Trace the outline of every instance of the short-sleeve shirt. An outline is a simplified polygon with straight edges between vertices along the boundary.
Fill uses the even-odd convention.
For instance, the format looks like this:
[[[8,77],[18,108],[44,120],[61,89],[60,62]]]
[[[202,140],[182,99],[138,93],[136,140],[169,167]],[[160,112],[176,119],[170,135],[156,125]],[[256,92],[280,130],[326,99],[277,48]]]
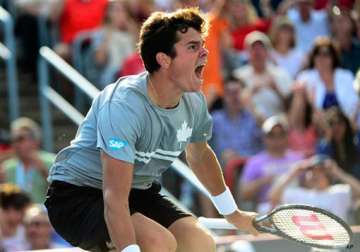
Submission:
[[[102,167],[100,157],[101,150],[113,158],[134,164],[133,188],[144,189],[150,187],[153,181],[159,179],[161,175],[184,150],[188,143],[206,141],[210,139],[212,132],[212,121],[207,109],[205,98],[200,92],[194,92],[184,93],[179,103],[175,108],[169,109],[160,108],[149,99],[147,92],[148,72],[137,75],[124,77],[104,89],[94,101],[87,115],[79,128],[76,136],[70,146],[60,151],[50,172],[49,181],[59,180],[81,186],[89,186],[101,189],[102,185]]]
[[[313,190],[300,187],[290,187],[285,190],[282,197],[282,203],[287,204],[306,204],[311,205],[322,208],[329,211],[346,220],[347,220],[349,210],[351,209],[352,199],[351,187],[346,184],[331,185],[328,189],[321,191]]]
[[[35,167],[31,167],[28,169],[24,169],[24,165],[19,159],[15,158],[7,159],[3,164],[5,170],[6,178],[6,182],[9,183],[15,184],[28,193],[31,198],[32,202],[37,203],[42,203],[44,202],[48,186],[48,183],[44,177],[39,170]],[[55,154],[43,151],[39,151],[38,154],[41,161],[46,168],[50,170],[55,158]]]
[[[289,171],[294,164],[303,159],[302,154],[288,150],[283,157],[278,158],[271,156],[268,152],[264,151],[254,156],[248,160],[245,166],[241,179],[241,183],[249,183],[260,179],[269,176],[274,176],[275,178],[284,174]],[[271,185],[263,185],[260,190],[257,196],[257,202],[268,202],[267,195],[270,189]]]

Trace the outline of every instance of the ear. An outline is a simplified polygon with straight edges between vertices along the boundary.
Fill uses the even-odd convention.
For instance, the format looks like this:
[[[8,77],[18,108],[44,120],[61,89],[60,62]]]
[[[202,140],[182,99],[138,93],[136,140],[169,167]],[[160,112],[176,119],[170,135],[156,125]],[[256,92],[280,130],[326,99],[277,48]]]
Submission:
[[[162,52],[158,52],[156,55],[156,59],[159,65],[164,68],[166,69],[170,66],[171,60],[170,56],[169,56],[166,54]]]

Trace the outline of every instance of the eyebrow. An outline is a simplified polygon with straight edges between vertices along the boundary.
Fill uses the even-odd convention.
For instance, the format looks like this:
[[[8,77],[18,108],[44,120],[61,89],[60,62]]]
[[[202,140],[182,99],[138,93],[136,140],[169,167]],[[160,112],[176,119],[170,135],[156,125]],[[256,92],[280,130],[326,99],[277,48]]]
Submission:
[[[186,45],[194,45],[192,44],[199,45],[203,45],[205,43],[204,40],[192,40],[188,42],[187,41]]]

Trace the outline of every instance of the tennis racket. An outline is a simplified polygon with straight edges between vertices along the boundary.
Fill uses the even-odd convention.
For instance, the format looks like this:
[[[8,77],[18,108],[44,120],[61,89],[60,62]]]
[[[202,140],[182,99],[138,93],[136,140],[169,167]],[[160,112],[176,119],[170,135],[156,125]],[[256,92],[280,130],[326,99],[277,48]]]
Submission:
[[[349,226],[339,217],[323,209],[306,205],[283,205],[274,209],[269,213],[264,215],[260,215],[255,218],[253,222],[255,228],[259,231],[269,233],[312,247],[328,249],[351,249],[353,234]],[[207,218],[200,217],[199,221],[207,227],[214,229],[237,229],[232,224],[228,223],[225,219]]]

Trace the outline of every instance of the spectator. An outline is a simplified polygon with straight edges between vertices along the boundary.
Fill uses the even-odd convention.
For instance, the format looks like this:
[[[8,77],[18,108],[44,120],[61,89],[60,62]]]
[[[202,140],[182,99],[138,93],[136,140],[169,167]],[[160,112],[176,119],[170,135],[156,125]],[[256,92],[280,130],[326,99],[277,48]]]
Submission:
[[[313,109],[308,97],[304,83],[295,83],[293,87],[293,91],[288,99],[287,112],[289,124],[289,148],[294,151],[301,152],[305,156],[309,156],[314,154],[315,152],[317,141],[317,131],[314,125],[313,120]]]
[[[329,36],[328,17],[327,10],[313,10],[313,0],[284,0],[279,8],[279,12],[282,14],[286,14],[293,24],[295,28],[296,38],[298,48],[305,53],[309,52],[313,44],[316,37],[321,36]]]
[[[337,108],[332,108],[324,113],[325,121],[323,128],[324,132],[324,137],[320,139],[317,149],[317,153],[327,155],[336,161],[336,163],[348,173],[360,179],[360,163],[359,156],[360,144],[358,139],[359,135],[354,132],[350,122],[349,118]]]
[[[249,157],[256,154],[262,149],[261,132],[254,117],[249,111],[241,98],[241,95],[245,85],[243,81],[237,79],[231,78],[226,82],[224,94],[224,108],[213,112],[213,133],[212,144],[216,153],[225,168],[227,162],[233,159],[244,157]]]
[[[359,5],[359,10],[356,12],[355,12],[353,16],[355,21],[356,27],[355,35],[356,39],[359,39],[360,41],[360,3]]]
[[[333,161],[320,156],[314,156],[307,160],[306,160],[287,172],[272,188],[269,195],[274,206],[278,204],[307,204],[322,208],[335,214],[345,220],[347,220],[349,216],[349,212],[352,208],[353,204],[352,205],[353,199],[360,198],[360,182],[341,168]],[[341,184],[333,184],[333,181],[339,181]],[[292,182],[296,185],[291,186]],[[302,180],[303,186],[300,186]]]
[[[46,44],[47,41],[39,41],[39,39],[50,39],[45,37],[40,37],[41,31],[39,31],[39,18],[44,19],[47,25],[51,27],[58,16],[59,16],[63,0],[12,0],[16,9],[15,29],[15,33],[18,39],[20,49],[20,65],[23,71],[35,74],[37,65],[33,62],[37,57],[40,46]]]
[[[246,47],[249,53],[250,60],[249,64],[239,68],[234,71],[234,75],[236,78],[240,78],[244,80],[247,87],[246,92],[250,95],[252,103],[255,109],[256,117],[263,120],[273,115],[284,112],[284,104],[286,96],[290,93],[292,81],[291,77],[282,69],[269,63],[269,50],[271,46],[268,37],[263,33],[256,31],[247,34],[245,41]]]
[[[240,182],[240,193],[243,200],[252,200],[257,206],[257,211],[260,213],[264,213],[271,209],[271,205],[268,197],[268,193],[275,178],[285,173],[297,162],[303,158],[300,154],[293,152],[288,149],[288,124],[284,116],[277,115],[267,119],[263,124],[262,128],[264,136],[265,151],[262,152],[250,158],[245,165]]]
[[[25,232],[27,244],[26,250],[34,250],[51,249],[64,247],[60,244],[53,243],[51,239],[53,230],[50,223],[46,210],[43,206],[39,205],[34,205],[26,210],[24,220]]]
[[[289,75],[294,79],[298,73],[302,68],[305,61],[304,53],[296,48],[296,39],[294,27],[290,20],[286,17],[280,15],[273,23],[271,30],[270,36],[273,47],[273,50],[271,50],[271,58],[277,65],[286,70]]]
[[[9,132],[2,129],[0,129],[0,164],[5,160],[7,159],[13,155],[13,150],[11,147],[10,133]]]
[[[330,39],[323,37],[319,37],[316,41],[310,53],[308,66],[299,74],[297,79],[304,82],[312,104],[316,110],[324,110],[337,105],[348,117],[352,117],[354,115],[358,101],[357,95],[353,86],[354,76],[350,71],[340,68],[340,61],[334,44]]]
[[[360,41],[355,38],[356,28],[355,22],[351,16],[349,11],[342,10],[336,6],[332,8],[331,17],[330,21],[331,21],[332,34],[333,40],[338,47],[340,54],[340,60],[342,67],[343,67],[349,70],[355,75],[360,66]]]
[[[228,21],[225,15],[224,10],[225,0],[215,0],[212,9],[208,12],[208,16],[210,21],[210,28],[209,33],[205,41],[205,45],[209,52],[208,55],[208,60],[206,65],[204,69],[204,74],[203,87],[202,89],[206,97],[209,108],[212,108],[215,102],[223,97],[224,90],[222,57],[222,53],[228,50],[232,47],[231,35],[230,34]]]
[[[235,49],[240,52],[246,49],[245,38],[250,32],[256,31],[267,32],[270,27],[271,21],[264,19],[260,19],[257,14],[255,9],[250,0],[231,0],[229,4],[229,11],[231,23],[231,31],[233,43]]]
[[[2,218],[0,223],[0,227],[3,238],[2,242],[6,252],[8,252],[25,250],[26,245],[24,228],[22,224],[24,216],[25,211],[31,202],[29,197],[26,193],[16,186],[11,184],[0,184],[0,206],[2,214]]]
[[[59,23],[60,43],[55,46],[55,51],[61,56],[66,59],[70,59],[71,53],[71,45],[76,37],[80,32],[94,29],[100,26],[105,15],[105,11],[108,0],[62,0],[62,4],[60,10]]]
[[[137,30],[135,21],[131,18],[124,0],[114,0],[108,4],[103,26],[95,31],[92,36],[92,56],[94,60],[87,62],[88,65],[93,66],[92,74],[88,76],[90,80],[98,85],[101,90],[108,84],[114,82],[116,78],[116,74],[122,67],[125,59],[135,51],[135,39],[132,35],[132,30]]]
[[[353,8],[355,2],[357,2],[357,0],[338,0],[334,1],[328,0],[318,0],[314,1],[314,8],[318,10],[319,9],[324,9],[328,7],[332,4],[334,3],[343,9],[349,10]]]
[[[7,160],[3,163],[5,170],[7,182],[15,184],[30,195],[33,202],[38,203],[42,203],[45,199],[46,192],[48,184],[47,182],[48,170],[55,158],[54,154],[43,151],[38,148],[40,148],[41,134],[39,126],[31,119],[23,117],[17,119],[11,123],[11,133],[12,143],[15,153],[14,157]]]

